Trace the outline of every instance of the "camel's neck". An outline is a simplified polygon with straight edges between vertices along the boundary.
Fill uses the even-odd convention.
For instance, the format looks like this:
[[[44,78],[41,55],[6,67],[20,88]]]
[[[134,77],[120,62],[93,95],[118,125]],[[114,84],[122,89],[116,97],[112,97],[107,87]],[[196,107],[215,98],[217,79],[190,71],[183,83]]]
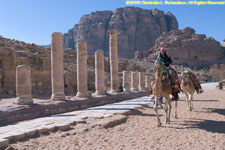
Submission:
[[[191,78],[190,77],[189,75],[188,78],[186,81],[186,85],[190,87],[193,87],[194,84]]]
[[[156,69],[155,76],[155,80],[157,78],[161,78],[161,69]]]
[[[156,69],[155,76],[155,84],[157,89],[159,90],[161,87],[161,69]]]

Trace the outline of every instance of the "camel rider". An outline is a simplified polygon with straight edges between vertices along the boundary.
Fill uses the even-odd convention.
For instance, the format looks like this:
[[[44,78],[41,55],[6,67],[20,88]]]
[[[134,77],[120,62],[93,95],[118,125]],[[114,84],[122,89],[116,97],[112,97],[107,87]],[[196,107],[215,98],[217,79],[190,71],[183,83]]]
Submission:
[[[170,75],[171,79],[172,85],[174,85],[176,81],[175,81],[174,77],[175,78],[174,72],[171,70],[170,65],[172,63],[172,59],[171,58],[167,53],[165,49],[166,48],[161,47],[163,48],[160,48],[160,52],[157,58],[157,62],[158,61],[164,64]]]

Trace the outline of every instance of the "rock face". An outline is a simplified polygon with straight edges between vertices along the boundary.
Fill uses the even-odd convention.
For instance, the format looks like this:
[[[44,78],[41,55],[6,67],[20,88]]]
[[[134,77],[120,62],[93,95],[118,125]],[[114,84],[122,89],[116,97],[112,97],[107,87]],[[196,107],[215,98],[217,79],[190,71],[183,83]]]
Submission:
[[[145,59],[148,61],[153,61],[155,60],[157,56],[157,52],[160,48],[161,47],[165,47],[170,56],[173,58],[173,64],[180,64],[185,66],[194,67],[201,67],[207,65],[207,66],[220,60],[223,61],[224,55],[223,49],[219,42],[215,40],[212,38],[208,38],[203,34],[195,34],[195,30],[191,28],[187,27],[182,30],[174,30],[163,34],[158,38],[157,38],[155,42],[155,46],[147,51],[137,51],[134,58],[140,60]]]
[[[97,49],[103,49],[107,57],[109,55],[108,51],[109,47],[109,36],[106,32],[111,29],[116,29],[119,31],[118,36],[118,47],[119,57],[132,58],[136,50],[146,50],[154,46],[155,41],[163,32],[167,32],[171,30],[175,30],[178,29],[178,24],[176,18],[169,12],[164,15],[164,12],[156,9],[151,10],[147,10],[135,7],[126,7],[124,8],[119,8],[113,11],[98,11],[81,17],[80,22],[74,26],[74,28],[69,30],[64,36],[64,47],[69,48],[76,49],[75,44],[80,41],[86,41],[88,46],[87,49],[89,55],[93,55]]]

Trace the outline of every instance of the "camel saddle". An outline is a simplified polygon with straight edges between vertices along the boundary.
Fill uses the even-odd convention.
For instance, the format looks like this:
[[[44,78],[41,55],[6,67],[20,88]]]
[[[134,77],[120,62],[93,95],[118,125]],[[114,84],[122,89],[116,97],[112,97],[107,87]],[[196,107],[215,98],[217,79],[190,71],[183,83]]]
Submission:
[[[203,90],[199,82],[198,81],[197,77],[196,76],[192,71],[189,71],[187,72],[191,79],[197,93],[200,94],[198,93],[203,93]]]

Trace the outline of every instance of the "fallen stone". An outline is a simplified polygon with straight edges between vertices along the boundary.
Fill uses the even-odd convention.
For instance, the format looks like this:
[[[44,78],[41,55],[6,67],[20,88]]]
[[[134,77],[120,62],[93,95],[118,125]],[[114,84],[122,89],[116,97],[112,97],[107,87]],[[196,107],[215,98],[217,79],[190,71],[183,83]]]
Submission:
[[[92,124],[94,125],[103,126],[101,127],[107,128],[111,128],[126,122],[127,118],[127,116],[121,115],[117,115],[112,117],[101,119],[103,120],[100,120],[96,123]]]
[[[46,125],[45,128],[47,129],[51,132],[55,130],[56,129],[56,125],[54,124],[49,124],[51,125]]]
[[[68,124],[58,124],[57,126],[56,124],[56,129],[64,131],[65,130],[69,129],[70,127],[70,125]]]
[[[27,137],[31,137],[34,136],[37,132],[37,130],[29,130],[31,131],[27,130],[25,133],[26,138]]]
[[[13,140],[18,141],[16,140],[20,140],[24,138],[25,138],[25,133],[15,133],[13,136]]]
[[[0,139],[0,148],[2,148],[8,146],[9,142],[9,140],[7,139]]]
[[[44,127],[42,128],[40,128],[38,129],[38,133],[41,134],[49,131],[49,129]]]
[[[0,139],[9,139],[7,140],[11,141],[13,137],[13,134],[11,133],[4,133],[0,135]]]

